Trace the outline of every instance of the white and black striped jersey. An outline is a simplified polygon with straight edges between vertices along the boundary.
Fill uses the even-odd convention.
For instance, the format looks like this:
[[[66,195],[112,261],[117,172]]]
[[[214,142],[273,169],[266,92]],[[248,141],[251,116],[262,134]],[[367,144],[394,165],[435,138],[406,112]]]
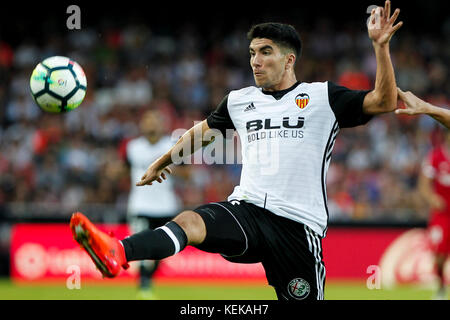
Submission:
[[[127,145],[126,150],[127,161],[130,167],[131,173],[131,188],[128,200],[128,215],[140,215],[152,217],[162,217],[171,216],[177,213],[180,208],[180,204],[175,192],[173,179],[168,179],[162,183],[157,185],[157,187],[153,186],[138,187],[134,184],[140,180],[148,167],[149,163],[152,163],[174,145],[170,137],[166,136],[161,138],[157,143],[151,144],[146,137],[143,136],[130,140]]]
[[[210,128],[219,129],[224,135],[227,128],[236,130],[241,140],[242,168],[240,183],[227,200],[244,200],[264,208],[276,214],[305,224],[320,235],[325,236],[328,222],[328,215],[326,185],[326,177],[335,140],[340,128],[352,127],[367,123],[372,117],[363,112],[362,106],[364,98],[368,91],[356,91],[328,82],[320,82],[310,83],[298,82],[290,88],[275,92],[268,92],[253,86],[230,92],[209,116],[207,122]]]

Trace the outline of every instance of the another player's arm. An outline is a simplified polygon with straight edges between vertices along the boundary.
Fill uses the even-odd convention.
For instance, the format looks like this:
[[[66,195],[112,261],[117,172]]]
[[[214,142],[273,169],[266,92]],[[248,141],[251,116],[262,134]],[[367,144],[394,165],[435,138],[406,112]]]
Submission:
[[[146,171],[139,182],[136,183],[136,186],[151,185],[153,181],[161,182],[166,179],[166,173],[172,174],[172,170],[168,166],[173,163],[173,155],[177,154],[177,157],[185,157],[191,155],[200,148],[205,146],[213,141],[213,139],[206,141],[203,140],[206,131],[210,129],[206,120],[204,120],[197,124],[183,134],[174,146],[167,152],[151,164]],[[190,151],[190,154],[184,154],[185,149],[186,150]]]
[[[450,110],[433,105],[419,98],[412,93],[408,91],[404,92],[398,87],[398,97],[405,103],[405,108],[400,108],[394,111],[396,114],[400,114],[415,115],[424,114],[429,115],[449,129],[450,129]]]
[[[402,22],[393,25],[401,11],[397,8],[391,17],[390,14],[390,1],[386,0],[384,9],[380,7],[372,10],[368,25],[368,34],[372,42],[375,52],[377,67],[375,84],[375,88],[365,96],[363,104],[363,109],[366,114],[379,114],[394,111],[397,106],[397,89],[394,71],[390,57],[389,46],[389,42],[395,32],[402,26]]]
[[[438,194],[434,192],[432,185],[433,181],[433,179],[428,176],[423,172],[421,172],[419,176],[418,183],[418,189],[420,193],[428,204],[429,204],[432,209],[442,209],[444,205],[444,201]]]

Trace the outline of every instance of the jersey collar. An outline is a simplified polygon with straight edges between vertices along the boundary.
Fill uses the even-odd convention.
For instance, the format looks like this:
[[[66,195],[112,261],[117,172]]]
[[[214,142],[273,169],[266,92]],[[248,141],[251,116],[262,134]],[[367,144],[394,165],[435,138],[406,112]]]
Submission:
[[[261,92],[264,94],[268,95],[272,95],[276,100],[280,100],[283,96],[297,87],[301,82],[299,81],[298,80],[295,84],[288,88],[283,90],[275,91],[265,91],[263,88]]]

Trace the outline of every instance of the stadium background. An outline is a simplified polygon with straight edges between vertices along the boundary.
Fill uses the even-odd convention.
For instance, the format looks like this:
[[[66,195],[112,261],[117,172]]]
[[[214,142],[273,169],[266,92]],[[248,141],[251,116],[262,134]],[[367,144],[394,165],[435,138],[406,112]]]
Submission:
[[[275,21],[291,23],[298,28],[304,44],[302,57],[297,65],[297,78],[306,82],[330,80],[354,89],[370,89],[373,85],[376,67],[372,47],[366,32],[367,7],[373,4],[382,5],[382,0],[352,3],[305,3],[295,5],[261,2],[244,5],[240,3],[152,5],[138,2],[131,5],[81,2],[81,30],[68,30],[66,26],[68,3],[32,4],[25,9],[13,4],[2,9],[0,24],[0,270],[7,295],[0,298],[27,297],[23,287],[14,296],[9,280],[11,231],[17,223],[38,223],[67,222],[73,211],[80,210],[99,223],[124,223],[130,181],[124,166],[123,149],[126,141],[138,133],[138,120],[145,110],[158,109],[165,115],[167,134],[178,128],[187,129],[210,113],[229,90],[254,84],[248,62],[248,45],[245,35],[252,23]],[[417,177],[423,157],[439,137],[442,130],[430,117],[400,117],[389,114],[377,117],[364,127],[342,130],[336,142],[327,181],[331,228],[347,230],[366,230],[370,228],[422,228],[426,225],[427,209],[416,188]],[[393,1],[392,8],[401,7],[400,19],[405,24],[391,41],[391,53],[399,88],[410,90],[434,104],[447,108],[450,89],[448,65],[450,53],[450,19],[443,9],[444,1]],[[28,88],[29,77],[36,63],[51,55],[66,55],[79,62],[87,74],[88,88],[84,102],[75,112],[59,115],[44,114],[32,101]],[[185,208],[192,208],[202,203],[225,199],[239,179],[240,165],[193,165],[176,168],[183,173],[176,177],[177,192]],[[331,283],[330,288],[338,293],[335,297],[358,298],[360,293],[341,295],[347,283],[333,288]],[[404,298],[428,297],[405,290]],[[204,289],[206,298],[213,288]]]

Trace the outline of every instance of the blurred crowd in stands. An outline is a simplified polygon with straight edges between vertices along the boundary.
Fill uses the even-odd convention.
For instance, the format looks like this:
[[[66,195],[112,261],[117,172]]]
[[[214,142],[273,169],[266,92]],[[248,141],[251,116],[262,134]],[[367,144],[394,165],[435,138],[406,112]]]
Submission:
[[[206,36],[193,24],[184,26],[170,36],[142,24],[131,24],[121,30],[105,23],[96,29],[85,27],[62,36],[50,34],[38,42],[30,38],[16,46],[0,39],[0,210],[6,210],[16,203],[61,205],[60,214],[67,215],[81,204],[105,204],[120,208],[125,207],[131,183],[124,160],[124,144],[139,133],[138,121],[145,110],[154,109],[163,113],[166,133],[170,135],[177,128],[189,129],[197,121],[203,120],[230,90],[253,85],[246,35],[249,25],[243,21],[224,32],[211,27]],[[438,138],[441,128],[429,116],[412,117],[387,114],[376,117],[365,126],[341,130],[335,145],[327,180],[330,221],[379,221],[386,219],[404,221],[427,218],[427,210],[416,189],[417,178],[423,158]],[[320,20],[308,30],[299,30],[303,41],[303,54],[297,65],[297,79],[306,82],[329,80],[353,89],[372,89],[376,71],[375,55],[364,26],[336,25],[326,20]],[[395,36],[390,45],[398,86],[442,107],[449,106],[450,78],[448,64],[450,60],[449,33],[444,33],[446,40],[429,34],[414,35],[404,27]],[[80,108],[65,114],[47,114],[41,111],[33,101],[29,91],[29,75],[40,60],[53,55],[68,55],[83,67],[88,78],[87,95]],[[211,201],[225,200],[239,180],[241,166],[237,165],[190,165],[176,167],[177,193],[187,209]]]

